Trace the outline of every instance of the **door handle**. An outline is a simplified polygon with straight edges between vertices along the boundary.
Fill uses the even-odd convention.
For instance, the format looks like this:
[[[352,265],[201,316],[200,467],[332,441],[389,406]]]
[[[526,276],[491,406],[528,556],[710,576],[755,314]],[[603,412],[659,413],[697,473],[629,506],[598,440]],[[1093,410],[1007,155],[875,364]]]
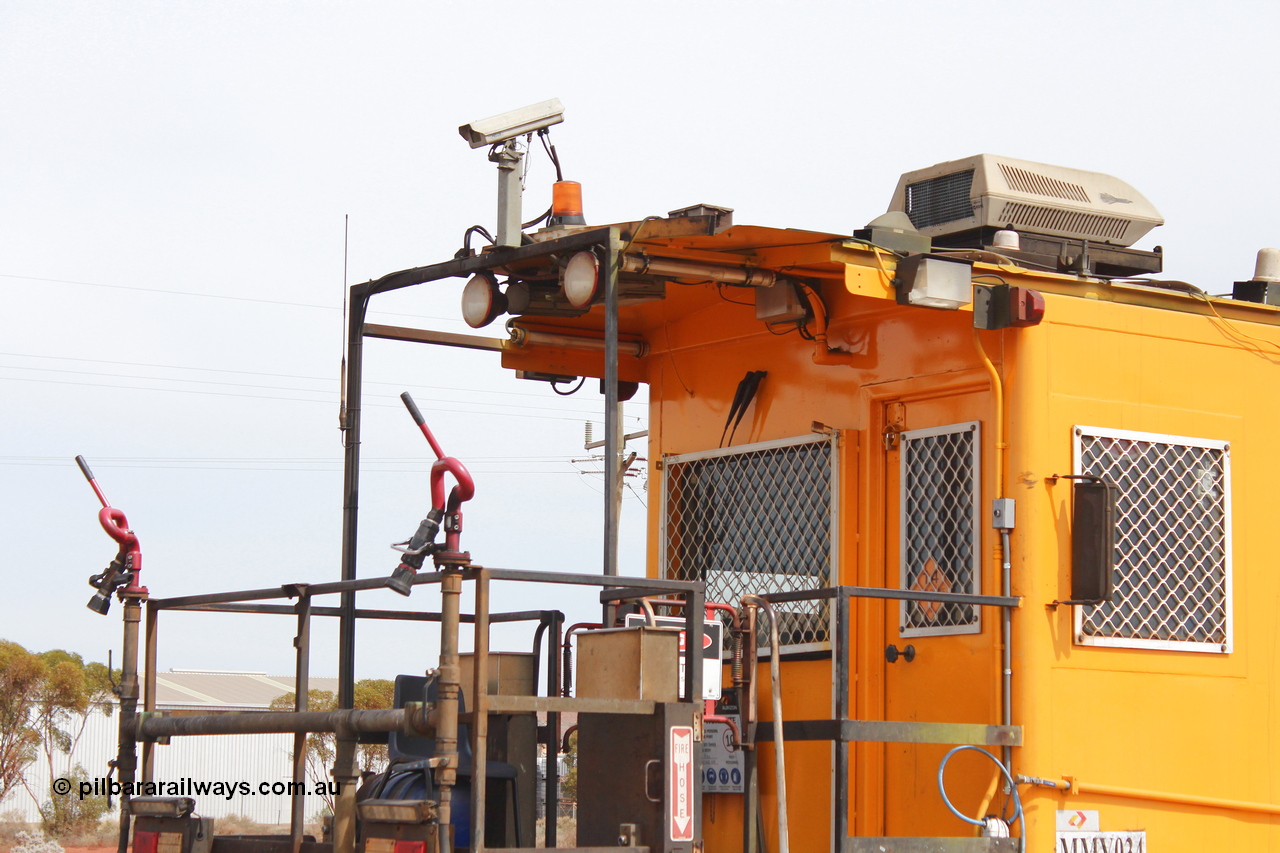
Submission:
[[[891,644],[885,648],[885,658],[888,663],[895,663],[899,657],[903,657],[908,664],[915,659],[916,653],[915,646],[908,644],[901,651],[895,645]]]
[[[644,793],[647,800],[653,803],[662,803],[661,797],[655,798],[650,792],[650,771],[653,766],[658,766],[661,768],[662,762],[657,759],[651,759],[645,763],[644,767],[643,776]]]

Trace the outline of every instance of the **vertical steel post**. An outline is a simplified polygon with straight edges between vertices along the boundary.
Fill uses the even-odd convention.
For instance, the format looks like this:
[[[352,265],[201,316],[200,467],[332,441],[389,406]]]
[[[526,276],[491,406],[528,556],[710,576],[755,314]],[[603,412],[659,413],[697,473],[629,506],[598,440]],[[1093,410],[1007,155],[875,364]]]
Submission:
[[[123,635],[120,688],[119,743],[116,764],[117,777],[122,786],[120,827],[118,843],[118,853],[127,853],[130,834],[131,811],[129,791],[136,781],[137,760],[136,741],[137,701],[139,697],[138,670],[138,658],[139,624],[141,620],[141,605],[139,596],[126,594],[123,603]]]
[[[518,140],[513,139],[508,141],[488,158],[498,166],[498,199],[496,245],[504,247],[519,247],[522,242],[522,165],[525,154],[518,147]]]
[[[618,574],[618,551],[622,473],[620,469],[622,431],[620,422],[618,349],[619,321],[618,266],[619,262],[618,229],[610,227],[608,242],[603,248],[600,271],[604,278],[605,318],[604,388],[605,394],[605,490],[605,516],[603,574],[613,576]]]
[[[545,738],[546,748],[546,768],[544,792],[544,847],[554,849],[557,845],[558,792],[558,753],[560,741],[560,713],[548,712]],[[553,619],[550,636],[554,638],[554,643],[549,643],[547,697],[558,697],[562,678],[560,649],[564,640],[562,632],[564,617],[558,611]]]
[[[479,852],[485,849],[487,779],[488,675],[490,597],[488,571],[481,567],[475,574],[475,596],[473,673],[472,734],[472,826],[473,850]]]
[[[295,711],[302,712],[309,710],[309,659],[311,600],[305,589],[305,585],[299,585],[299,599],[296,606],[297,614],[297,634],[294,640],[296,651],[295,688]],[[293,763],[290,832],[292,853],[300,853],[302,843],[305,817],[306,754],[308,733],[301,732],[294,735],[293,752]]]
[[[148,602],[145,618],[143,695],[145,712],[154,712],[156,708],[156,694],[158,627],[158,611]],[[154,781],[153,752],[155,744],[149,740],[142,743],[141,777],[143,782],[149,783]]]
[[[756,629],[757,610],[753,607],[747,607],[744,628],[746,635],[744,643],[744,670],[748,675],[748,682],[745,692],[740,696],[743,724],[743,737],[747,742],[756,743],[757,718],[758,644]],[[743,844],[744,853],[757,853],[761,848],[762,839],[757,760],[758,749],[754,748],[743,752],[744,791]]]
[[[348,338],[347,368],[344,380],[344,403],[340,415],[340,427],[343,432],[344,452],[343,520],[341,566],[341,581],[355,580],[357,572],[357,549],[363,346],[363,329],[369,297],[361,285],[351,287]],[[344,709],[352,709],[354,698],[355,633],[355,592],[345,591],[340,594],[339,654],[338,669],[338,707]]]
[[[833,662],[836,670],[835,677],[836,700],[834,704],[835,717],[841,727],[844,721],[850,717],[849,686],[850,651],[849,647],[850,597],[846,589],[842,586],[833,602],[837,608],[833,654]],[[849,745],[841,736],[834,741],[833,817],[833,851],[843,850],[844,840],[848,835]]]
[[[451,810],[452,790],[457,780],[458,754],[458,698],[460,690],[459,639],[459,599],[461,594],[462,572],[455,567],[446,567],[441,582],[442,603],[441,621],[440,664],[438,671],[438,715],[436,741],[436,753],[443,763],[435,770],[435,779],[438,792],[439,852],[452,853]]]
[[[341,580],[352,580],[356,578],[363,339],[363,328],[369,296],[362,285],[351,287],[348,333],[347,369],[344,378],[344,397],[340,420],[344,444],[344,487]],[[333,776],[340,789],[335,805],[334,824],[335,853],[355,853],[355,814],[356,742],[353,734],[339,731],[336,742]],[[338,683],[338,705],[340,709],[352,709],[354,704],[355,632],[355,592],[343,591],[340,595]]]
[[[703,640],[705,628],[704,601],[704,593],[695,591],[685,594],[686,648],[685,685],[683,685],[686,701],[697,703],[701,708],[703,685]]]
[[[332,775],[339,789],[334,805],[333,837],[334,841],[334,853],[355,853],[356,841],[356,804],[355,797],[358,778],[355,771],[356,764],[357,736],[348,726],[339,726],[336,735],[335,760]]]

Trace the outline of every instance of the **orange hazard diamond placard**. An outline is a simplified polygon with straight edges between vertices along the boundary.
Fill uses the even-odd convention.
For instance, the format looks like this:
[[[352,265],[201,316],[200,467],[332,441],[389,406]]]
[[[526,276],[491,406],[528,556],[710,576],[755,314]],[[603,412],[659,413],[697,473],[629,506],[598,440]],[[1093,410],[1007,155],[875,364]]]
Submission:
[[[952,592],[951,583],[934,559],[930,557],[912,582],[911,587],[914,591],[925,592]],[[921,601],[916,604],[927,621],[935,622],[942,607],[942,603],[933,601]]]

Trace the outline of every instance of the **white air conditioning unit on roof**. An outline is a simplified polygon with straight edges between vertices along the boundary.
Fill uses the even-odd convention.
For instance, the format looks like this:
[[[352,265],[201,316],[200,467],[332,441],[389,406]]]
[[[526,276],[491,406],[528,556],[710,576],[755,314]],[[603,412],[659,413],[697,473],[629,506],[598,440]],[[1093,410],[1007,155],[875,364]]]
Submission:
[[[1130,185],[1109,175],[984,154],[905,173],[900,179],[889,210],[905,212],[916,229],[932,238],[981,228],[1010,229],[1022,232],[1128,247],[1164,221],[1153,205]]]

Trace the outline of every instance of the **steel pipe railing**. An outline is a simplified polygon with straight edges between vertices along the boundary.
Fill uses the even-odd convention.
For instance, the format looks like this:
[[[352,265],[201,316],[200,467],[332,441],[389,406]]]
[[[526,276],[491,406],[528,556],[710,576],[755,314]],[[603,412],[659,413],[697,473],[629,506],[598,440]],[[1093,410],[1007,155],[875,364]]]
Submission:
[[[143,713],[139,718],[135,728],[139,740],[150,740],[173,736],[228,734],[257,734],[330,732],[348,734],[403,731],[411,735],[431,735],[435,728],[435,710],[424,708],[423,703],[406,703],[404,708],[376,710],[349,710],[289,712],[248,712],[227,714],[169,717]]]

